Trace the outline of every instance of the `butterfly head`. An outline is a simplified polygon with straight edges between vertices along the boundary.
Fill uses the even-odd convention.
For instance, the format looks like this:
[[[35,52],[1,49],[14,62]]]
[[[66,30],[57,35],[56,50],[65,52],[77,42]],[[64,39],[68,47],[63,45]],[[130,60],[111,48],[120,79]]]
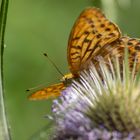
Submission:
[[[73,77],[74,77],[72,73],[67,73],[69,74],[66,74],[60,79],[66,86],[70,84],[71,84]]]

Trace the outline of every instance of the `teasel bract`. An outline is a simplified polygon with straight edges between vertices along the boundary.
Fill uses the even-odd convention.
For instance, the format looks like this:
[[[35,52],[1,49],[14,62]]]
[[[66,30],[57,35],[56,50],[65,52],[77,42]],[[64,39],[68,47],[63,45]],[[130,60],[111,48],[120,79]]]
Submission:
[[[134,73],[137,62],[135,60],[133,68],[130,72],[128,62],[126,56],[120,66],[120,59],[109,60],[106,63],[102,58],[99,62],[99,68],[92,63],[90,64],[89,69],[81,72],[80,77],[77,81],[73,81],[71,85],[67,89],[62,92],[62,96],[57,100],[54,101],[52,108],[53,113],[52,117],[55,124],[54,127],[54,132],[51,139],[56,140],[118,140],[136,140],[140,139],[140,87],[139,74]]]

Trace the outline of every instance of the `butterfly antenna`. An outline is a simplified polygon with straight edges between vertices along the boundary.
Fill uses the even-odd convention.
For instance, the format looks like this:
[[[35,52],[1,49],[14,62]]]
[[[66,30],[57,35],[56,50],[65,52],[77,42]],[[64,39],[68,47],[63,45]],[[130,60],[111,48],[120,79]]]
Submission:
[[[26,93],[27,92],[38,89],[40,86],[35,87],[26,89]]]
[[[41,84],[37,86],[30,88],[26,89],[26,92],[34,90],[37,90],[39,88],[43,88],[41,87],[47,84],[42,83],[44,84]]]
[[[52,60],[52,59],[49,58],[47,54],[48,53],[44,53],[44,56],[47,57],[51,64],[53,65],[60,75],[64,76],[64,75],[57,66]]]
[[[37,88],[35,87],[27,89],[26,88],[26,92],[29,92]]]

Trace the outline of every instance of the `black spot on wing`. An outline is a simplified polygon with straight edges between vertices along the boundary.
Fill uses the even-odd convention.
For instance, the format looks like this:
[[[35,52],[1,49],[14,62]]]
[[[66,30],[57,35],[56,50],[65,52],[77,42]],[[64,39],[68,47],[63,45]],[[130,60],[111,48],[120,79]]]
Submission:
[[[71,53],[72,57],[74,55],[79,55],[79,52],[75,52]]]
[[[133,43],[129,41],[127,44],[127,45],[131,45],[129,46],[133,45]]]
[[[71,40],[76,40],[80,39],[80,37],[76,37]]]
[[[79,45],[77,46],[71,46],[71,48],[80,49],[81,49],[81,46]]]
[[[100,26],[101,28],[105,27],[105,24],[101,24]]]
[[[106,28],[105,31],[110,31],[111,29],[110,28]]]
[[[84,39],[84,43],[88,43],[92,40],[86,38]]]
[[[86,21],[90,24],[94,23],[92,19],[88,18],[85,18]]]
[[[84,34],[88,35],[90,32],[89,31],[85,31]]]
[[[97,38],[101,38],[102,35],[101,34],[97,34]]]
[[[136,50],[140,50],[140,45],[136,45],[135,48]]]

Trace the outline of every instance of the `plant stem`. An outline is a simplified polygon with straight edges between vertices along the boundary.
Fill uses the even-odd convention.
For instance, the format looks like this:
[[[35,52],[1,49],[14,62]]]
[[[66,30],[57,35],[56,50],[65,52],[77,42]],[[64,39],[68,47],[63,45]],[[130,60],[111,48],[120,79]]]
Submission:
[[[117,15],[117,11],[116,0],[101,0],[102,7],[104,11],[109,19],[112,19],[113,22],[117,22],[118,18]]]
[[[0,56],[1,54],[0,59],[0,140],[9,140],[11,139],[10,134],[10,132],[8,128],[8,123],[6,113],[4,98],[4,91],[3,76],[3,61],[4,45],[4,40],[5,32],[6,22],[8,9],[8,5],[9,1],[7,0],[2,0],[1,2],[0,17],[0,48],[1,46],[0,52]]]

